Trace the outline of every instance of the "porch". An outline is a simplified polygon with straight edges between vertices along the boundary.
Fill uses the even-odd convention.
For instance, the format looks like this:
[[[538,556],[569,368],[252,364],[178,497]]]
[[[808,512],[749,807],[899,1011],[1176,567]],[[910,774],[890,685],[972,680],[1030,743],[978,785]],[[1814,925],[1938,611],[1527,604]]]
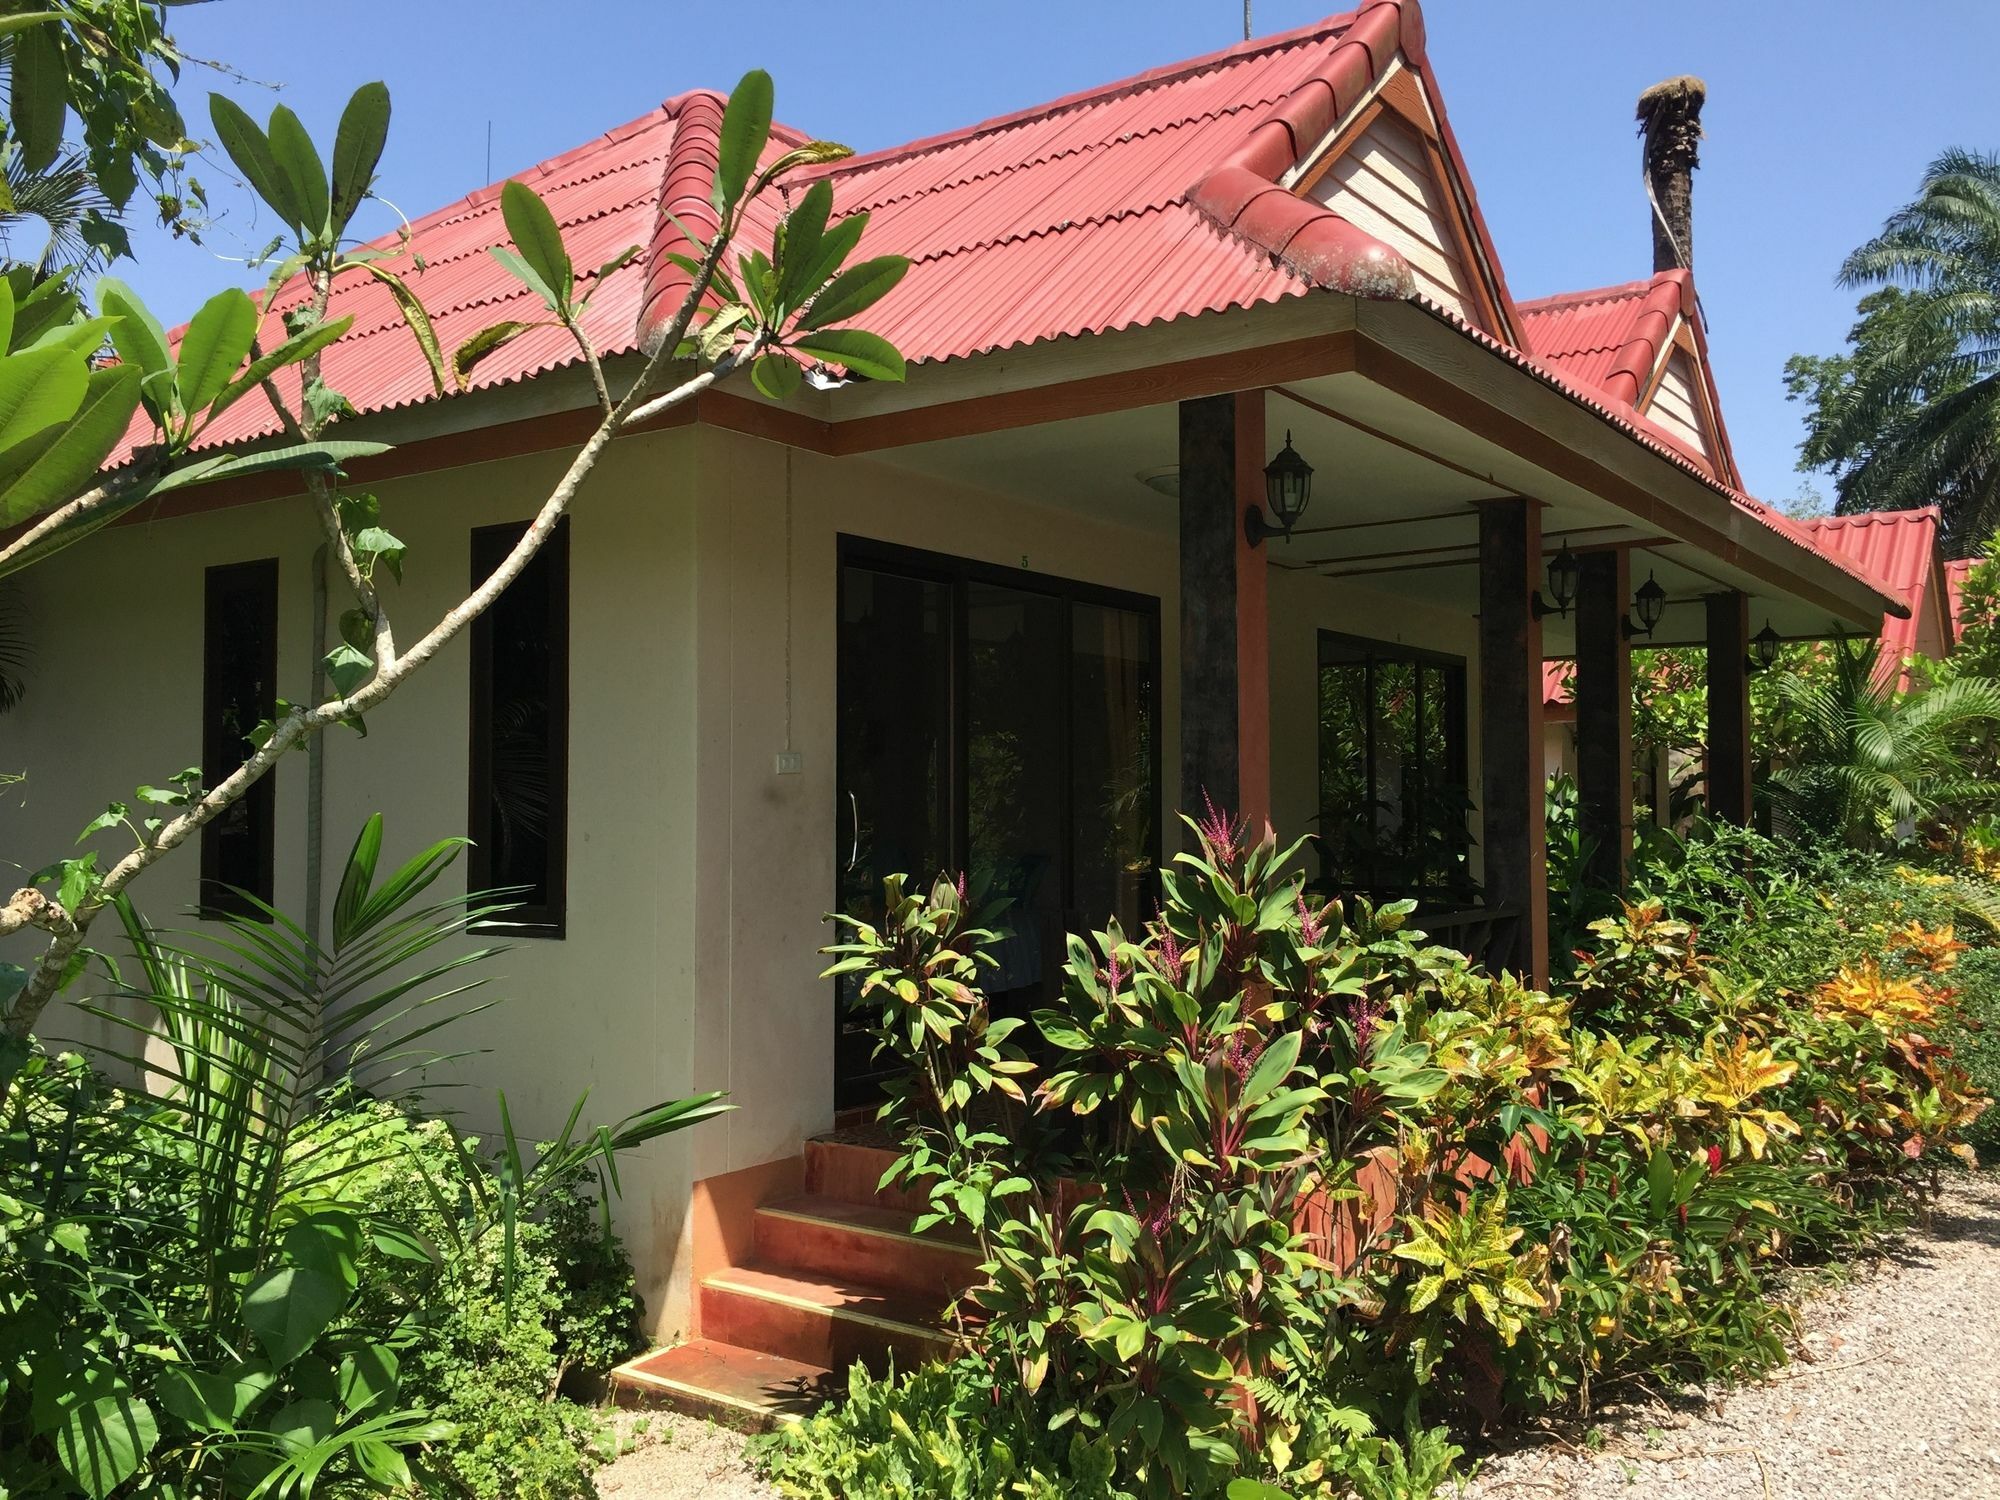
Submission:
[[[703,473],[728,474],[733,503],[697,525],[698,701],[726,705],[727,735],[701,737],[697,866],[724,875],[697,887],[699,945],[725,949],[696,1016],[695,1071],[736,1095],[742,1136],[704,1144],[677,1267],[696,1364],[728,1349],[817,1369],[847,1322],[902,1337],[925,1320],[884,1299],[910,1281],[906,1267],[862,1253],[908,1242],[908,1212],[857,1187],[844,1197],[809,1186],[798,1144],[872,1096],[867,1048],[840,1030],[833,983],[807,980],[805,907],[868,911],[885,876],[960,872],[1011,902],[993,991],[997,1011],[1028,1014],[1059,985],[1065,935],[1151,916],[1158,872],[1182,844],[1175,812],[1213,803],[1316,839],[1304,872],[1330,892],[1417,897],[1446,937],[1538,985],[1548,974],[1543,843],[1544,661],[1575,658],[1583,804],[1609,881],[1629,852],[1632,826],[1630,655],[1652,644],[1708,646],[1712,809],[1748,817],[1748,659],[1754,629],[1808,637],[1879,616],[1883,600],[1672,450],[1424,307],[1330,298],[1123,335],[1117,353],[1038,350],[939,370],[924,386],[845,389],[841,420],[784,413],[738,396],[704,403],[698,435]],[[1258,534],[1253,507],[1272,525],[1266,468],[1288,443],[1313,469],[1310,500],[1285,535]],[[777,779],[743,773],[778,735]],[[849,1258],[845,1276],[813,1258],[832,1245]],[[739,1318],[745,1298],[781,1311]]]

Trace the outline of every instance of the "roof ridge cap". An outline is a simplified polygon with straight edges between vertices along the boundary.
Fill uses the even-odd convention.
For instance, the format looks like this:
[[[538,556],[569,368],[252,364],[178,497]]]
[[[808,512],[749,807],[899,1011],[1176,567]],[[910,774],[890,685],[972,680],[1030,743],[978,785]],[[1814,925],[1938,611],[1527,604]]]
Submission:
[[[1362,0],[1328,57],[1253,124],[1238,147],[1187,189],[1185,200],[1222,232],[1274,257],[1312,286],[1378,300],[1404,300],[1416,294],[1415,275],[1405,258],[1390,246],[1326,206],[1292,191],[1280,180],[1368,94],[1400,51],[1420,63],[1424,49],[1424,27],[1418,0]]]
[[[1214,52],[1180,60],[956,128],[846,158],[801,177],[835,176],[880,165],[903,157],[917,155],[1090,104],[1102,102],[1268,52],[1278,51],[1317,37],[1337,35],[1350,27],[1372,0],[1365,0],[1354,8],[1290,30],[1244,41]]]
[[[727,100],[718,90],[690,90],[667,102],[676,126],[662,171],[653,233],[649,245],[636,334],[641,347],[650,355],[694,282],[694,276],[671,257],[701,251],[696,239],[712,241],[722,226],[711,196],[720,159],[721,135]]]

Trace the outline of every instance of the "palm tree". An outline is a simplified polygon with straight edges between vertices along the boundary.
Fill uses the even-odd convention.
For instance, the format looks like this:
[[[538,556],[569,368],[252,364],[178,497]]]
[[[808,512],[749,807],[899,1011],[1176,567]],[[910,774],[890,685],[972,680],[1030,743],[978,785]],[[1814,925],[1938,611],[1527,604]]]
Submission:
[[[2000,783],[1982,776],[1974,765],[1978,739],[2000,719],[2000,681],[1974,677],[1957,678],[1911,694],[1896,689],[1893,674],[1877,674],[1879,641],[1830,642],[1822,669],[1796,671],[1776,681],[1777,747],[1767,788],[1775,813],[1794,830],[1813,836],[1837,835],[1852,846],[1870,848],[1909,837],[1918,823],[1948,811],[1962,814],[2000,806]]]
[[[4,176],[5,202],[0,205],[0,241],[6,263],[29,266],[37,281],[65,270],[84,271],[107,263],[109,255],[84,236],[85,225],[112,212],[112,204],[99,188],[81,152],[65,152],[43,171],[28,170],[18,149],[9,147],[0,158],[0,176]]]
[[[1834,471],[1839,513],[1941,504],[1949,541],[1960,552],[1983,541],[2000,519],[2000,156],[1953,149],[1941,155],[1927,168],[1917,199],[1891,216],[1881,233],[1854,251],[1841,268],[1842,285],[1879,289],[1862,301],[1851,353],[1831,360],[1796,359],[1787,371],[1793,394],[1809,396],[1816,408],[1801,453],[1804,466]]]

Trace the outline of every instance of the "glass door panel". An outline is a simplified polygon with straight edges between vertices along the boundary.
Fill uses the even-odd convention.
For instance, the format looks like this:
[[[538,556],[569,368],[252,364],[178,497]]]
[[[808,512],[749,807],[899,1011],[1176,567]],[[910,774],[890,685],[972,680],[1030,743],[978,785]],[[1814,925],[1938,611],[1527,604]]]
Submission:
[[[1156,726],[1154,722],[1155,674],[1152,621],[1137,611],[1090,603],[1071,605],[1070,698],[1070,794],[1072,813],[1071,922],[1084,930],[1099,930],[1114,916],[1127,933],[1136,933],[1151,914],[1157,813],[1154,768]]]
[[[1063,855],[1067,758],[1064,731],[1066,659],[1064,603],[1056,597],[973,580],[966,587],[967,691],[966,798],[967,870],[973,890],[1005,904],[996,922],[998,967],[987,974],[985,986],[997,1015],[1025,1015],[1052,999],[1050,987],[1061,968],[1065,911]]]
[[[953,866],[953,600],[948,582],[850,565],[842,570],[838,653],[838,783],[835,816],[840,910],[868,921],[881,919],[883,878],[897,872],[924,883]],[[836,1024],[836,1103],[842,1107],[869,1101],[880,1078],[867,1029],[851,1013],[856,982],[848,976],[839,983]]]
[[[883,877],[899,873],[925,885],[941,873],[964,872],[973,890],[1001,903],[986,990],[997,1015],[1025,1015],[1052,1000],[1060,983],[1068,933],[1100,930],[1112,916],[1135,931],[1155,908],[1159,838],[1157,743],[1157,612],[1138,600],[1034,575],[855,542],[842,565],[838,652],[838,756],[835,828],[839,910],[871,922],[881,918]],[[842,1109],[875,1102],[882,1076],[866,1028],[853,1014],[857,985],[850,977],[837,985],[835,1098]]]

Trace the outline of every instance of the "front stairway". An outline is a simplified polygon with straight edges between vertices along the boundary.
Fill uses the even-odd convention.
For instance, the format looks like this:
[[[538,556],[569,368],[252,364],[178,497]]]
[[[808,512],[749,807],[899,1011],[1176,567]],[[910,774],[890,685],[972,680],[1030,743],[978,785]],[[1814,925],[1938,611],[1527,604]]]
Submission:
[[[872,1146],[831,1138],[806,1143],[802,1193],[757,1205],[739,1262],[705,1274],[695,1289],[694,1339],[622,1365],[611,1377],[614,1395],[623,1405],[667,1405],[737,1427],[759,1430],[800,1418],[845,1389],[847,1369],[857,1360],[879,1373],[893,1360],[903,1370],[949,1350],[941,1319],[948,1304],[974,1282],[979,1257],[971,1243],[930,1232],[914,1235],[915,1204],[903,1195],[874,1189],[891,1155]]]

